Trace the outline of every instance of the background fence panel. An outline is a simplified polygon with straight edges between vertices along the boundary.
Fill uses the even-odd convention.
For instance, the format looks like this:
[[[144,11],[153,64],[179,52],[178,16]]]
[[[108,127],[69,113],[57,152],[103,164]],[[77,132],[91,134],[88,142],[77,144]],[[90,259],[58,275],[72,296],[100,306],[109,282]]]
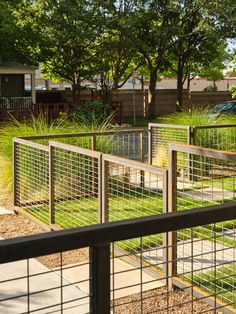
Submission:
[[[49,148],[40,144],[34,143],[20,139],[14,139],[14,204],[29,213],[35,216],[40,220],[48,224],[50,219],[48,215],[49,207]]]
[[[168,164],[168,145],[171,143],[191,144],[191,140],[190,127],[186,126],[161,124],[151,123],[149,125],[149,147],[148,151],[150,164],[161,167],[167,168]]]
[[[192,144],[194,145],[221,150],[228,151],[236,151],[236,125],[213,125],[209,126],[197,126],[193,128],[192,140]]]
[[[143,129],[125,129],[123,130],[101,131],[94,132],[90,132],[74,134],[55,134],[43,136],[39,136],[25,137],[24,139],[35,142],[45,145],[48,145],[49,141],[52,140],[88,149],[96,150],[103,153],[111,154],[131,159],[143,161],[145,155],[147,160],[148,151],[147,142],[147,132]]]
[[[51,204],[51,217],[53,218],[51,222],[62,228],[70,228],[98,223],[100,215],[98,210],[101,210],[101,180],[100,176],[101,172],[101,153],[65,144],[54,142],[50,142],[50,150],[52,154],[52,163],[50,175],[52,176],[51,183],[51,195],[52,199]]]

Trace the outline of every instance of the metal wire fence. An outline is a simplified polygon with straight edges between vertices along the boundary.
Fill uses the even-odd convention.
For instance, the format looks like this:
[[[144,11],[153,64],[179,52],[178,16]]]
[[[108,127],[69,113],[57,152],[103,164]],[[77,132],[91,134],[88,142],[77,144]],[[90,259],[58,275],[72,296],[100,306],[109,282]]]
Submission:
[[[149,123],[149,143],[148,145],[149,163],[156,166],[167,168],[168,166],[168,145],[173,142],[177,143],[186,144],[191,144],[191,136],[190,132],[191,130],[189,126],[171,125],[163,124]]]
[[[202,288],[210,294],[216,295],[219,300],[229,303],[235,303],[236,282],[234,278],[236,252],[235,251],[235,236],[236,220],[223,222],[179,231],[173,234],[171,240],[174,247],[172,254],[172,260],[175,260],[172,267],[173,276],[180,276],[187,280],[191,280],[196,285]],[[199,208],[216,204],[222,204],[230,202],[235,202],[235,177],[236,153],[224,152],[218,150],[206,149],[199,147],[175,144],[171,144],[170,148],[171,160],[169,175],[171,181],[169,187],[169,211],[183,210],[187,210],[191,208]],[[189,262],[183,255],[187,252],[191,252],[192,258]],[[191,171],[191,179],[189,179],[189,171]]]
[[[50,214],[51,224],[55,224],[59,227],[64,228],[69,228],[77,226],[90,225],[100,222],[101,195],[101,153],[57,142],[50,142],[50,161],[51,161],[49,173],[50,181]]]
[[[5,314],[26,313],[89,313],[91,296],[89,289],[92,280],[89,271],[89,267],[91,263],[89,259],[82,262],[73,263],[68,262],[68,254],[74,257],[74,261],[77,261],[75,256],[81,253],[85,249],[68,252],[62,252],[52,255],[41,256],[36,258],[24,259],[10,263],[0,264],[1,271],[0,288],[0,312]]]
[[[213,125],[209,126],[197,126],[193,128],[192,137],[192,144],[195,145],[203,147],[212,148],[220,150],[229,151],[236,151],[236,125]]]
[[[25,238],[6,240],[0,241],[0,309],[2,313],[96,313],[100,314],[111,313],[121,314],[126,313],[181,313],[185,314],[194,313],[203,314],[235,313],[235,261],[231,255],[226,262],[222,261],[222,252],[218,250],[218,236],[215,226],[236,218],[235,204],[228,204],[191,210],[139,218],[99,225],[32,236]],[[212,233],[203,241],[211,243],[210,247],[199,255],[198,248],[204,244],[194,236],[184,239],[176,245],[168,241],[149,255],[149,249],[145,243],[145,238],[151,236],[162,237],[167,233],[171,235],[177,232],[185,233],[189,230],[193,231],[206,225],[212,227]],[[140,249],[137,253],[135,262],[129,263],[128,259],[133,257],[133,253],[127,252],[122,256],[116,256],[116,247],[124,240],[139,241]],[[233,240],[223,254],[229,256],[230,252],[236,250]],[[166,271],[161,273],[158,269],[161,262]],[[178,255],[171,260],[172,252],[177,249]],[[177,274],[173,274],[173,265],[177,267]],[[163,254],[168,255],[167,259],[162,258]],[[236,230],[231,230],[233,238]],[[146,259],[148,254],[148,264]]]
[[[50,140],[56,141],[67,144],[77,146],[83,148],[95,150],[104,153],[111,154],[122,157],[135,160],[144,161],[145,155],[147,159],[147,149],[148,151],[147,143],[148,133],[143,129],[128,129],[126,130],[100,131],[101,132],[90,132],[74,134],[59,134],[40,136],[33,136],[25,137],[25,139],[48,146]]]
[[[227,151],[236,151],[236,124],[220,125],[194,126],[192,127],[188,126],[174,125],[151,123],[149,125],[149,160],[150,164],[151,164],[166,168],[168,165],[168,145],[172,143],[186,144],[190,144],[203,147],[217,149]]]
[[[49,148],[40,144],[34,143],[20,139],[16,139],[14,142],[14,205],[24,208],[30,208],[30,211],[43,222],[49,223],[48,216],[44,213],[49,211]]]
[[[70,228],[107,221],[112,221],[159,213],[165,212],[166,200],[166,192],[167,177],[166,170],[123,158],[118,157],[58,142],[49,142],[49,148],[34,142],[24,146],[25,140],[15,139],[15,147],[24,147],[15,155],[15,175],[16,179],[15,200],[22,199],[22,194],[25,190],[29,193],[27,202],[19,201],[14,203],[35,217],[49,224],[53,228]],[[23,159],[25,168],[33,162],[36,166],[33,172],[30,168],[31,181],[26,175],[19,161]],[[26,154],[22,154],[26,149],[28,153],[29,147],[36,151],[32,160],[27,159]],[[37,168],[37,158],[42,149],[44,153],[44,163],[39,159],[40,164]],[[42,191],[46,192],[44,197],[37,198]],[[32,184],[34,176],[38,185]],[[36,194],[31,194],[33,188]],[[20,189],[25,186],[24,191]],[[41,171],[42,165],[44,172]]]
[[[122,158],[109,155],[103,155],[103,187],[105,191],[103,198],[103,212],[104,214],[103,221],[114,221],[126,219],[130,219],[145,216],[160,214],[166,211],[167,201],[167,171],[159,168],[132,161]],[[140,239],[121,241],[116,248],[116,256],[122,257],[126,256],[127,252],[132,252],[133,256],[133,260],[140,256],[141,245],[140,247]],[[151,262],[150,258],[147,256],[153,253],[152,252],[163,248],[163,237],[160,235],[154,235],[143,238],[143,243],[147,250],[145,258],[147,262]],[[159,267],[163,267],[163,260]]]

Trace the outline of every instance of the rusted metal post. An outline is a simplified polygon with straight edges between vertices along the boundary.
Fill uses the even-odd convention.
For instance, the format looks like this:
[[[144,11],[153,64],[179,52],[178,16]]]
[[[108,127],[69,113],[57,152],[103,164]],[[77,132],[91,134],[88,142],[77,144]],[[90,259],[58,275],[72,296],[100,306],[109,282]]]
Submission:
[[[96,166],[97,160],[96,158],[92,158],[92,195],[93,197],[97,197],[98,195],[98,183],[96,177],[96,175],[98,170],[98,168],[96,172]],[[93,152],[94,150],[95,152],[97,148],[96,147],[96,135],[93,135],[92,138],[92,142],[91,144]]]
[[[148,154],[149,164],[152,165],[152,156],[153,152],[152,143],[152,127],[149,123],[148,128]]]

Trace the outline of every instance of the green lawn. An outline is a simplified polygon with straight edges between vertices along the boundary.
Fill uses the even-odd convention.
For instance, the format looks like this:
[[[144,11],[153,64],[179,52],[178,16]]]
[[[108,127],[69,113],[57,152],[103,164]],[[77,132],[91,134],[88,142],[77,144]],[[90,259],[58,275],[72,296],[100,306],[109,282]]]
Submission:
[[[162,195],[160,191],[156,192],[146,192],[141,195],[141,189],[136,191],[132,191],[128,194],[119,193],[109,197],[109,209],[108,213],[109,221],[114,221],[134,218],[144,216],[159,214],[163,213],[163,208]],[[98,202],[97,198],[88,197],[75,200],[67,200],[55,203],[55,224],[59,227],[67,229],[88,225],[97,224],[99,221]],[[37,205],[26,209],[31,213],[31,214],[45,223],[49,225],[49,209],[48,205]],[[211,206],[212,202],[194,200],[189,197],[185,197],[178,200],[179,209],[184,209],[186,210],[194,207]],[[199,238],[204,237],[207,239],[213,237],[212,225],[193,228],[194,236]],[[162,235],[152,235],[154,236],[144,237],[143,244],[144,247],[151,246],[153,247],[162,243]],[[125,245],[125,248],[131,251],[140,251],[140,239],[135,240],[129,240],[130,246]],[[216,232],[220,232],[223,226],[230,229],[232,226],[232,222],[216,223]],[[183,239],[190,236],[190,229],[185,229],[184,231],[178,232],[178,238]],[[225,244],[228,240],[230,245],[232,244],[230,239],[224,239]],[[223,240],[220,235],[217,241],[222,242]]]
[[[213,270],[201,272],[197,272],[193,273],[193,278],[189,275],[182,276],[188,280],[193,281],[194,285],[200,286],[202,288],[207,292],[212,295],[216,294],[218,299],[226,303],[236,303],[236,264],[232,263],[224,266],[219,266],[216,268],[216,272]]]

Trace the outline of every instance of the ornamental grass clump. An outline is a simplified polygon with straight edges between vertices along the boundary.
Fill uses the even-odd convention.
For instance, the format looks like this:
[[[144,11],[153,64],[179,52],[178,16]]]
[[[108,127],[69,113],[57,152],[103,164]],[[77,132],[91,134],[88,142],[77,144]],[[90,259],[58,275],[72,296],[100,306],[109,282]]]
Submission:
[[[82,116],[78,117],[67,117],[66,115],[62,115],[50,124],[48,124],[47,120],[43,114],[37,117],[33,117],[30,121],[23,123],[13,119],[7,124],[0,129],[0,169],[1,173],[0,182],[0,186],[1,190],[7,193],[11,192],[12,188],[12,142],[13,138],[18,137],[55,134],[84,133],[99,131],[107,131],[111,129],[111,117],[106,118],[103,122],[99,123],[95,118],[91,121]],[[112,139],[108,137],[99,137],[97,143],[97,149],[106,152],[111,152]],[[75,142],[68,141],[72,144],[91,149],[91,138],[88,137],[84,138],[76,138]],[[35,169],[35,163],[40,163],[36,159],[36,154],[34,159],[32,155],[32,165],[29,160],[25,174],[29,175],[33,175],[37,176]],[[45,140],[36,141],[42,144],[48,145],[49,139]],[[66,143],[67,141],[65,138],[61,140]],[[24,180],[28,180],[27,176],[25,175]],[[35,181],[37,181],[38,177],[34,177]],[[31,168],[35,170],[31,172]]]
[[[183,135],[183,131],[171,127],[171,125],[179,125],[192,127],[216,125],[216,128],[207,128],[197,129],[195,139],[191,141],[192,144],[203,147],[224,150],[235,151],[236,149],[235,141],[236,135],[236,115],[219,115],[211,113],[210,107],[204,107],[194,106],[190,109],[184,108],[182,112],[175,112],[163,117],[157,119],[157,123],[169,124],[170,128],[159,130],[159,133],[163,132],[163,137],[167,139],[167,142],[163,141],[164,145],[158,145],[155,154],[156,166],[167,167],[167,150],[168,144],[172,141],[187,144],[187,130],[185,138]],[[217,128],[217,125],[226,125],[224,128]],[[235,124],[235,127],[227,127],[228,124]],[[182,135],[178,135],[180,131]]]
[[[157,122],[160,123],[170,124],[174,125],[195,126],[207,125],[222,124],[223,118],[222,116],[217,117],[210,112],[210,108],[208,106],[204,108],[202,107],[197,106],[193,106],[191,109],[185,108],[180,112],[175,112],[163,117],[159,118],[158,118]]]

